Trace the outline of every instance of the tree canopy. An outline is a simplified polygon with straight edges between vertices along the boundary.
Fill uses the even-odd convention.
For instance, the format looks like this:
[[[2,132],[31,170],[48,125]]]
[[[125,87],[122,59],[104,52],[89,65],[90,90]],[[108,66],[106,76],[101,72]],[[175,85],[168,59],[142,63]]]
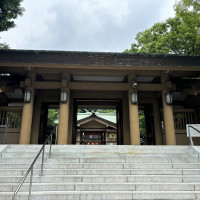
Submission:
[[[175,4],[174,8],[175,12],[175,17],[167,19],[165,22],[156,23],[150,28],[138,33],[135,38],[136,42],[132,44],[130,49],[125,50],[125,52],[142,53],[164,53],[179,54],[196,55],[200,54],[200,0],[182,0]]]
[[[22,0],[0,0],[0,32],[6,31],[10,29],[10,28],[14,28],[16,25],[14,21],[18,16],[22,16],[24,9],[21,5]],[[1,43],[0,46],[0,48],[9,48],[9,46],[4,43]]]
[[[0,43],[0,49],[9,49],[9,45],[8,45],[5,43]]]

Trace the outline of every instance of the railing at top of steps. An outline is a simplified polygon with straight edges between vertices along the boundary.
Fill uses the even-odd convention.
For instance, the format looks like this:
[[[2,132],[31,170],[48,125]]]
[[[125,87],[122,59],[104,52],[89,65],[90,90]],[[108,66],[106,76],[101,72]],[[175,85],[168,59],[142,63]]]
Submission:
[[[41,174],[39,175],[43,176],[44,174],[43,175],[44,159],[44,153],[46,144],[50,142],[49,157],[51,157],[51,151],[52,139],[52,135],[55,128],[51,131],[51,132],[49,136],[48,137],[40,150],[32,163],[24,176],[21,181],[14,193],[13,198],[13,200],[16,200],[17,199],[17,195],[21,187],[25,181],[30,172],[31,172],[29,186],[29,191],[28,200],[31,200],[32,182],[33,176],[33,171],[34,165],[36,162],[42,151],[42,159],[41,170]]]
[[[200,137],[200,132],[200,130],[199,130],[192,125],[188,124],[190,125],[187,125],[187,130],[190,141],[191,146],[195,146],[194,145],[192,138],[193,137]],[[196,135],[191,134],[190,128],[191,130],[191,128],[196,131],[197,134],[198,132],[199,135],[198,135],[194,134]]]
[[[192,137],[200,137],[200,130],[196,129],[198,128],[193,126],[195,125],[187,124],[189,125],[186,125],[187,132],[187,136],[189,137],[191,148],[192,146],[193,152],[199,153],[198,154],[198,158],[200,158],[200,152],[199,148],[197,148],[195,147],[193,142]],[[191,134],[191,130],[189,129],[192,129],[196,132]],[[200,127],[200,125],[199,124],[195,124],[196,127],[197,125],[199,129]]]

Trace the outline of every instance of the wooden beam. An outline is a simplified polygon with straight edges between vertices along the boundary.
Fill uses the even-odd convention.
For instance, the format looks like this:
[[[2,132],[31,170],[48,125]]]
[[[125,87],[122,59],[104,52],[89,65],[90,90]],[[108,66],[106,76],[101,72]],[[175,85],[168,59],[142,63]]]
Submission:
[[[11,107],[5,106],[0,106],[0,110],[13,111],[22,111],[23,107],[21,106],[9,106]]]
[[[167,89],[175,90],[176,89],[176,85],[172,84],[171,85],[165,84],[160,84],[144,83],[139,83],[137,87],[137,90],[140,91],[161,91],[165,88],[167,87]]]
[[[72,90],[85,90],[104,91],[127,91],[129,88],[129,84],[127,83],[117,83],[113,82],[109,83],[101,82],[70,82],[69,84],[69,88]],[[168,85],[164,84],[160,84],[142,83],[138,83],[137,88],[138,91],[161,91],[165,88],[167,87],[168,89],[175,90],[175,88],[176,88],[174,84]],[[46,82],[36,81],[34,85],[35,89],[60,89],[62,85],[62,83],[60,82]],[[22,88],[25,87],[25,82],[21,80],[20,85]]]
[[[72,75],[85,75],[90,76],[88,75],[99,76],[103,76],[107,75],[108,76],[127,76],[129,73],[133,73],[133,71],[133,70],[114,70],[106,70],[106,73],[105,70],[99,69],[93,70],[95,69],[86,69],[88,70],[82,69],[73,69],[75,68],[69,69],[59,69],[61,70],[50,68],[37,68],[36,70],[37,74],[59,74],[65,72],[67,72],[71,74]],[[143,70],[145,71],[136,70],[134,73],[138,75],[136,76],[147,76],[147,77],[151,76],[156,77],[160,76],[163,72],[159,70],[147,71]]]
[[[61,82],[47,82],[35,81],[34,85],[35,89],[60,89],[61,87]],[[24,88],[25,86],[25,82],[23,81],[20,82],[20,87]]]
[[[127,83],[107,83],[101,82],[103,83],[86,82],[70,82],[69,84],[69,88],[72,90],[91,90],[98,91],[96,90],[101,91],[124,91],[128,90],[129,86]]]
[[[148,84],[144,83],[142,84],[138,84],[137,88],[139,92],[140,91],[162,91],[163,87],[163,84]]]
[[[123,91],[128,90],[128,84],[126,83],[103,83],[85,82],[70,82],[69,85],[70,89],[75,90],[108,90],[119,91]],[[61,87],[61,82],[42,82],[36,81],[35,84],[35,89],[60,89]],[[23,81],[19,83],[21,87],[25,87],[25,83]]]
[[[61,87],[61,82],[42,82],[36,81],[35,84],[35,89],[60,89]]]

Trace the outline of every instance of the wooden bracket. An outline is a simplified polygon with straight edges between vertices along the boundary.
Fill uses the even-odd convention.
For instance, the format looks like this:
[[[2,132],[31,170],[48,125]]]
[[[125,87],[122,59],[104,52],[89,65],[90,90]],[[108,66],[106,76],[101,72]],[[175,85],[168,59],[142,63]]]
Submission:
[[[61,82],[61,88],[67,88],[68,84],[68,80],[66,79],[62,79]]]

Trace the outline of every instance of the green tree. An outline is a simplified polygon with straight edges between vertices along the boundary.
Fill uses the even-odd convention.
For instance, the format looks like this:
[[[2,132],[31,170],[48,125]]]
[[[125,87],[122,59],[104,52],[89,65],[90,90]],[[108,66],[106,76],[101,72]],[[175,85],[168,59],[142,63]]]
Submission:
[[[0,43],[0,49],[9,49],[9,45],[8,45],[5,43]]]
[[[200,54],[200,0],[180,0],[174,7],[175,13],[175,17],[167,19],[165,22],[156,23],[150,28],[138,33],[135,38],[136,42],[132,44],[130,49],[125,50],[125,52],[142,53],[166,53],[179,54],[196,55]]]
[[[52,140],[53,144],[55,143],[56,139],[56,127],[59,121],[59,109],[48,109],[48,114],[47,129],[47,134],[48,136],[51,132],[52,134],[52,138],[53,136]]]
[[[116,109],[98,109],[98,112],[101,113],[116,113]]]
[[[146,138],[146,130],[145,117],[144,110],[139,110],[139,124],[140,134],[144,135]]]
[[[55,127],[57,123],[59,116],[59,109],[49,109],[48,112],[48,117],[47,126],[50,127],[51,130],[51,127]]]
[[[10,29],[10,28],[14,28],[16,25],[14,21],[18,16],[22,16],[24,9],[21,5],[22,0],[0,0],[0,32],[6,31]],[[4,43],[1,43],[0,46],[0,48],[4,48],[7,49],[10,47]]]

